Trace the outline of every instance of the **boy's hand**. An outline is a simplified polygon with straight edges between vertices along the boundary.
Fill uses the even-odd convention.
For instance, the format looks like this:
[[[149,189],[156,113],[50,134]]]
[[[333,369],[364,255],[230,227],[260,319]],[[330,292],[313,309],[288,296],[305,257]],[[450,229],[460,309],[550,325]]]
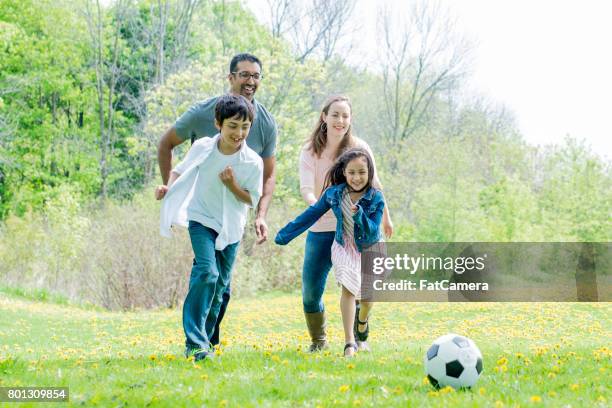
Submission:
[[[227,166],[220,174],[219,172],[219,177],[222,182],[226,187],[230,188],[235,185],[235,179],[233,170],[231,166]]]
[[[166,194],[168,190],[169,189],[167,185],[158,185],[155,189],[155,196],[156,200],[161,200]]]
[[[352,205],[351,209],[354,215],[355,214],[358,212],[358,207],[356,205]]]

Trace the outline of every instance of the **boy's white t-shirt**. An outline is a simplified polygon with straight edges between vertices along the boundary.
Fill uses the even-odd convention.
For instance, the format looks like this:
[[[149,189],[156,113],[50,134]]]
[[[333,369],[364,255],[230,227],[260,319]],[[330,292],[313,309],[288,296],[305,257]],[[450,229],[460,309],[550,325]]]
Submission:
[[[188,218],[214,230],[218,233],[221,231],[223,220],[223,203],[221,199],[225,187],[219,178],[219,174],[228,166],[236,165],[239,161],[239,155],[240,151],[230,155],[226,155],[220,152],[217,144],[205,161],[198,168],[197,177],[194,188],[194,193],[187,208],[187,214]]]
[[[171,237],[172,226],[188,227],[188,208],[194,195],[206,194],[211,200],[218,200],[222,209],[221,222],[221,227],[215,242],[215,248],[220,251],[228,245],[239,241],[242,237],[249,207],[256,207],[262,194],[263,178],[263,162],[260,156],[251,149],[244,142],[238,154],[232,167],[238,185],[249,193],[253,205],[248,205],[238,200],[230,190],[223,185],[218,177],[219,170],[214,176],[214,180],[218,180],[222,194],[210,194],[207,185],[203,192],[196,192],[196,184],[200,169],[206,170],[209,166],[208,160],[217,148],[219,134],[213,138],[203,138],[196,140],[184,159],[172,170],[180,175],[170,187],[163,200],[160,213],[160,232],[162,236]],[[210,174],[207,178],[211,182]]]

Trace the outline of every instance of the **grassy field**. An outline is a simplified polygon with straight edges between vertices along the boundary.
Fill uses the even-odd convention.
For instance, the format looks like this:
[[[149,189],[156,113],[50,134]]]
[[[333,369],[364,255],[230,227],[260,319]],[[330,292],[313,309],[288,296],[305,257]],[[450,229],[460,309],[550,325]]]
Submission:
[[[330,350],[310,356],[303,351],[308,342],[304,326],[299,295],[273,294],[253,299],[233,300],[221,334],[225,341],[215,360],[195,363],[182,358],[183,342],[179,310],[114,313],[57,303],[36,301],[4,292],[0,294],[0,386],[67,386],[70,390],[70,404],[88,406],[300,406],[448,406],[514,407],[519,406],[582,407],[609,406],[612,326],[610,304],[545,303],[541,304],[515,303],[493,304],[395,303],[377,304],[372,317],[371,353],[362,353],[350,360],[341,357],[343,342],[337,294],[327,294],[325,298],[329,317]],[[476,387],[468,391],[434,390],[424,378],[423,355],[434,338],[448,332],[455,332],[471,337],[479,346],[484,356],[484,371]]]

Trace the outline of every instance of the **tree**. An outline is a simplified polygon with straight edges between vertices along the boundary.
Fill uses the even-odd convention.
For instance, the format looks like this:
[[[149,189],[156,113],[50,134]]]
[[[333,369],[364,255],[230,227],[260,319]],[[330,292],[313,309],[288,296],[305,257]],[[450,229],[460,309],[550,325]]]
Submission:
[[[408,138],[425,123],[431,103],[444,92],[458,87],[458,81],[464,74],[468,66],[471,47],[467,40],[455,33],[454,22],[448,13],[437,3],[418,1],[413,4],[407,18],[402,14],[388,8],[379,10],[378,32],[382,33],[381,52],[383,87],[385,124],[385,136],[394,141]]]
[[[98,115],[100,156],[99,161],[100,174],[101,178],[100,193],[103,200],[107,199],[108,178],[110,170],[109,157],[112,153],[112,145],[115,139],[115,122],[117,111],[117,104],[119,99],[117,84],[122,72],[122,65],[123,59],[119,58],[121,53],[120,32],[120,26],[110,27],[109,39],[107,39],[105,22],[106,16],[99,0],[87,0],[85,4],[85,15],[92,48],[92,61],[95,71],[95,86],[97,98],[97,104],[96,108]],[[116,14],[115,21],[122,21],[130,4],[125,0],[119,0],[113,6],[112,11]]]
[[[296,53],[296,61],[303,63],[309,56],[319,55],[324,62],[330,60],[337,49],[339,43],[349,32],[348,25],[355,7],[355,0],[312,0],[305,2],[294,0],[267,0],[269,19],[268,24],[273,37],[278,38],[285,36],[289,38],[293,45]]]

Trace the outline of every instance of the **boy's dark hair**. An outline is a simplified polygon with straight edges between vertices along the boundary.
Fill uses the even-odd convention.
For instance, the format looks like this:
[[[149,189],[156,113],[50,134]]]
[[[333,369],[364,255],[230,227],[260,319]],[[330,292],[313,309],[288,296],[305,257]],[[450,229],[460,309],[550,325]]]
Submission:
[[[221,127],[225,119],[238,117],[242,120],[248,119],[252,124],[255,114],[253,106],[246,98],[241,95],[226,94],[218,98],[215,108],[215,118]]]
[[[323,190],[333,185],[337,185],[342,183],[346,183],[346,178],[344,174],[344,170],[349,162],[356,158],[363,157],[366,159],[368,171],[368,180],[364,190],[370,187],[374,176],[374,167],[372,159],[367,151],[362,148],[351,148],[340,155],[330,169],[327,174],[324,185]]]
[[[232,59],[229,68],[230,73],[234,73],[236,69],[238,63],[243,61],[247,61],[258,64],[261,70],[263,70],[263,67],[261,61],[255,56],[249,53],[242,53],[235,55]]]

